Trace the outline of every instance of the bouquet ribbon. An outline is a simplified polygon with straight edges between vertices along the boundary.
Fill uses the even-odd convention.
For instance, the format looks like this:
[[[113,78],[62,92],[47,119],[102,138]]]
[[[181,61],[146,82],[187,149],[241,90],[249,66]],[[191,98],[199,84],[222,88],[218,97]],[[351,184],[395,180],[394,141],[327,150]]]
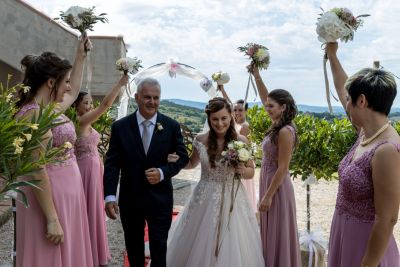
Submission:
[[[318,244],[322,246],[325,251],[326,249],[326,242],[322,234],[322,232],[306,232],[308,231],[301,233],[299,240],[300,245],[306,245],[308,248],[309,254],[309,258],[308,267],[312,267],[313,263],[312,258],[313,260],[313,255],[315,255],[314,266],[317,266],[319,258],[318,257],[318,250],[315,244]]]
[[[326,97],[328,105],[328,107],[329,111],[332,115],[333,111],[330,99],[330,94],[337,102],[338,100],[332,93],[329,86],[329,82],[327,72],[327,67],[326,67],[328,59],[327,55],[325,54],[323,58],[323,62],[324,78],[325,81]]]
[[[224,205],[225,191],[227,179],[226,178],[223,182],[221,195],[221,201],[219,211],[217,229],[217,236],[216,243],[215,256],[218,257],[219,253],[220,247],[221,229],[222,225],[223,209]],[[230,221],[232,210],[233,212],[234,202],[241,182],[240,180],[241,176],[237,176],[235,172],[232,182],[231,197],[230,209],[229,207],[228,228],[229,226]],[[237,186],[235,191],[235,189],[235,180],[239,180]],[[227,164],[225,167],[228,168]]]
[[[244,103],[247,103],[248,94],[250,87],[250,83],[252,87],[255,93],[255,94],[257,98],[257,90],[255,84],[253,80],[252,75],[250,72],[249,75],[246,91],[246,92],[244,100]]]
[[[86,51],[87,55],[87,62],[86,71],[87,77],[86,90],[89,96],[90,94],[91,96],[91,90],[92,72],[92,67],[90,57],[91,53],[90,50],[88,50]]]

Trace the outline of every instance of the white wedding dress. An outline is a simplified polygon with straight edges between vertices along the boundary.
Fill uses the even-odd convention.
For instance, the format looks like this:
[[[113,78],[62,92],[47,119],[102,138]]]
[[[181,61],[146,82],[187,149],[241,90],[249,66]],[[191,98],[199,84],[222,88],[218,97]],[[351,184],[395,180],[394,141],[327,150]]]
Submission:
[[[167,254],[167,267],[264,267],[264,262],[259,228],[254,212],[250,206],[242,184],[236,179],[235,188],[239,185],[232,212],[229,214],[231,203],[231,194],[234,171],[232,167],[226,167],[218,162],[215,168],[210,168],[207,148],[201,143],[195,139],[193,143],[199,153],[201,164],[201,178],[194,190],[189,201],[176,220],[172,225],[169,234]],[[219,246],[218,256],[214,256],[218,240]],[[223,205],[221,209],[221,200]]]

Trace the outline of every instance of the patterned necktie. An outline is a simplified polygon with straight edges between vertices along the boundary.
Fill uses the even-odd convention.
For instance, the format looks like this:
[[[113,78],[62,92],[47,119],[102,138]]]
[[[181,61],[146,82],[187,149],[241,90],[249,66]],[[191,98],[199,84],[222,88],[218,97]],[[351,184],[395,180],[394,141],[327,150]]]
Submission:
[[[151,139],[151,132],[149,128],[150,124],[151,126],[151,121],[147,120],[144,120],[142,123],[143,128],[142,137],[142,141],[146,156],[148,151]]]

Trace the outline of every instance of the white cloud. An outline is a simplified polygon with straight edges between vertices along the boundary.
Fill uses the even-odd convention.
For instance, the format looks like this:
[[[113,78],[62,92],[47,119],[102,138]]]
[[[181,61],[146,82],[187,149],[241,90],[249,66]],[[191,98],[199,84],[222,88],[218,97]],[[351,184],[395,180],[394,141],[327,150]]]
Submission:
[[[396,1],[370,0],[366,1],[358,0],[353,1],[343,0],[333,2],[328,0],[315,1],[303,0],[241,0],[237,1],[219,0],[182,0],[111,1],[89,0],[75,1],[47,0],[28,0],[27,2],[53,17],[57,16],[60,10],[66,10],[70,5],[95,6],[97,11],[108,13],[110,24],[100,24],[95,26],[95,35],[122,35],[129,46],[128,56],[138,56],[147,67],[166,60],[171,56],[178,57],[180,61],[199,69],[208,75],[218,70],[227,71],[231,77],[230,83],[226,86],[233,99],[244,97],[248,77],[245,67],[248,62],[244,56],[237,51],[237,47],[248,42],[256,42],[266,45],[271,51],[271,67],[262,73],[269,88],[288,88],[298,103],[307,104],[326,105],[322,65],[323,52],[316,37],[315,24],[321,7],[327,10],[335,6],[350,8],[356,15],[368,13],[372,16],[365,19],[365,25],[356,32],[354,42],[340,45],[339,53],[344,67],[351,74],[363,67],[372,65],[372,60],[380,60],[382,65],[400,76],[398,45],[400,41],[400,24],[397,17],[400,12],[400,3]],[[184,78],[173,79],[163,77],[164,88],[163,93],[164,98],[179,97],[194,100],[199,99],[205,101],[207,97],[196,83]],[[399,106],[400,101],[396,100],[394,105]]]

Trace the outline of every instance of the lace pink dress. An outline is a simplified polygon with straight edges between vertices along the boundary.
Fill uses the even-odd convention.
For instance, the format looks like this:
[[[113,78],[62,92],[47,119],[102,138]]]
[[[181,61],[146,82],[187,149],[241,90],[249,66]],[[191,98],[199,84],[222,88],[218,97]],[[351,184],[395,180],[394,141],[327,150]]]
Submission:
[[[89,221],[89,228],[91,241],[94,266],[106,265],[111,258],[108,243],[104,207],[103,184],[103,173],[104,171],[103,164],[98,152],[97,146],[100,140],[100,135],[95,129],[91,128],[91,133],[87,136],[82,136],[78,138],[75,144],[75,152],[82,178],[83,186],[86,198],[88,219]]]
[[[332,222],[330,236],[328,256],[328,266],[337,267],[360,266],[362,258],[364,255],[372,227],[374,223],[375,214],[374,201],[374,194],[371,164],[371,160],[377,148],[381,145],[387,143],[387,141],[383,141],[379,143],[372,149],[366,152],[361,156],[353,161],[352,160],[355,150],[359,142],[360,138],[345,157],[344,157],[339,166],[339,188],[337,196],[336,207]],[[384,255],[380,263],[379,267],[400,267],[400,259],[397,245],[392,235]],[[399,151],[400,145],[395,145]]]
[[[265,261],[265,266],[284,267],[296,267],[301,266],[300,251],[298,236],[296,216],[296,208],[294,191],[292,182],[288,173],[273,198],[271,206],[268,212],[260,212],[260,220],[261,236],[263,248],[263,253]],[[265,194],[278,167],[278,146],[272,142],[269,136],[266,136],[262,142],[263,154],[263,158],[260,177],[260,200]],[[289,126],[285,126],[293,132],[293,138],[295,138],[295,131],[293,127]]]
[[[17,203],[17,233],[17,266],[24,267],[28,266],[33,267],[55,266],[60,267],[74,267],[78,266],[87,267],[93,267],[93,263],[86,210],[86,204],[81,177],[74,153],[74,149],[68,149],[63,157],[62,163],[45,165],[50,180],[53,198],[59,220],[64,232],[64,242],[59,245],[52,244],[46,237],[46,220],[33,192],[28,186],[23,188],[29,202],[29,208],[25,208],[22,204]],[[68,122],[52,129],[53,139],[53,146],[60,147],[67,141],[74,145],[76,138],[75,129],[72,123],[63,114],[58,118]],[[30,104],[21,108],[18,114],[24,114],[29,110],[39,108],[37,104]]]

